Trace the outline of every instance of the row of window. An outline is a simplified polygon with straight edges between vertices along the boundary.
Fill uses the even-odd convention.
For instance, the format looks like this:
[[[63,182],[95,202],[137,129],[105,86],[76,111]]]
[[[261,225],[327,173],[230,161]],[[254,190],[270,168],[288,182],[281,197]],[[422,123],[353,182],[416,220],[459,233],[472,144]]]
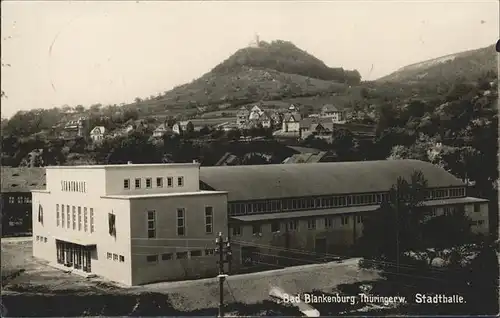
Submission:
[[[273,233],[280,232],[283,228],[289,231],[298,231],[298,220],[292,220],[284,223],[277,221],[271,223],[271,232]],[[334,227],[334,217],[325,217],[323,223],[325,229],[329,229]],[[312,218],[307,220],[307,229],[312,230],[317,229],[317,218]],[[254,223],[252,226],[252,234],[262,234],[262,223]],[[242,236],[242,231],[241,226],[235,224],[232,228],[232,236]],[[340,218],[342,226],[349,224],[349,216],[341,216]],[[364,218],[360,215],[356,215],[355,218],[356,223],[362,223]]]
[[[32,200],[30,196],[18,196],[17,199],[17,204],[27,204],[32,203]],[[16,197],[14,196],[10,196],[8,200],[9,204],[12,204],[16,203]]]
[[[164,182],[165,178],[161,177],[156,177],[156,188],[163,188],[164,186]],[[145,178],[145,188],[148,189],[153,188],[153,178]],[[174,178],[172,177],[166,177],[166,187],[170,188],[174,187]],[[142,178],[135,178],[134,183],[135,189],[139,189],[142,188]],[[131,189],[130,179],[124,179],[123,184],[123,188],[127,190]],[[184,177],[180,176],[181,177],[177,177],[177,187],[183,187],[184,185]]]
[[[37,234],[36,239],[36,241],[44,243],[47,243],[48,241],[47,237],[39,236]]]
[[[119,255],[114,253],[109,253],[108,251],[107,255],[107,259],[110,260],[122,262],[125,262],[125,257],[123,255]]]
[[[484,224],[484,220],[478,220],[476,221],[472,221],[472,225],[475,226],[479,226]]]
[[[317,197],[286,199],[269,200],[247,203],[231,203],[228,205],[229,215],[237,215],[272,212],[291,211],[309,209],[321,209],[337,207],[372,205],[380,204],[388,198],[389,193],[377,193],[373,194],[347,195],[339,196]],[[465,188],[452,188],[448,189],[443,189],[427,190],[425,193],[426,200],[441,199],[446,198],[461,197],[465,196]]]
[[[70,229],[87,232],[93,233],[95,230],[94,216],[94,212],[93,208],[71,206],[62,204],[56,204],[56,223],[57,227],[65,228]],[[82,225],[82,215],[83,217],[83,228]]]
[[[86,193],[87,191],[86,186],[86,182],[80,181],[61,181],[61,191],[72,192],[77,192]]]
[[[164,261],[178,259],[187,259],[190,257],[195,257],[210,256],[214,255],[214,249],[205,249],[204,253],[200,250],[187,251],[174,253],[166,253],[159,255],[150,255],[146,256],[146,259],[148,263],[157,263],[161,256],[161,260]]]
[[[156,238],[157,232],[157,218],[156,211],[152,210],[147,211],[147,222],[148,238]],[[186,235],[186,223],[185,216],[186,210],[183,208],[177,208],[176,222],[176,226],[177,236],[182,236]],[[213,207],[207,206],[205,208],[205,234],[213,234]]]

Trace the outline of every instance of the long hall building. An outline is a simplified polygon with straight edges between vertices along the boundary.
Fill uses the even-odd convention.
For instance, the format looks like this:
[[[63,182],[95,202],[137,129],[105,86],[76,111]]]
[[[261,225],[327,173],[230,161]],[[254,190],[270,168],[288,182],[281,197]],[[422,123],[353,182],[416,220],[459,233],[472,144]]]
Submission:
[[[243,166],[202,167],[197,164],[142,164],[46,167],[46,190],[32,190],[33,256],[49,261],[53,266],[84,275],[97,275],[127,285],[137,285],[160,281],[217,276],[217,257],[214,253],[216,235],[219,231],[231,239],[233,250],[232,270],[238,271],[246,266],[246,261],[257,255],[273,255],[285,249],[291,249],[322,253],[338,253],[353,245],[361,235],[363,228],[363,216],[376,210],[398,177],[408,178],[415,170],[421,170],[428,181],[426,205],[432,207],[436,215],[450,211],[458,206],[464,206],[473,223],[473,231],[486,234],[488,227],[488,200],[467,197],[465,184],[444,170],[431,164],[415,160],[395,160],[389,161]]]
[[[229,231],[234,250],[234,269],[248,265],[247,261],[258,263],[261,256],[279,255],[283,250],[295,250],[342,255],[349,254],[349,249],[363,233],[363,216],[378,209],[399,176],[409,180],[412,173],[417,170],[423,173],[428,182],[425,205],[431,207],[432,215],[440,215],[451,211],[459,206],[464,206],[467,214],[472,220],[472,232],[488,234],[488,200],[477,198],[467,197],[464,183],[440,167],[419,160],[386,160],[378,161],[277,165],[251,166],[206,167],[201,169],[202,188],[206,190],[220,190],[228,192]]]

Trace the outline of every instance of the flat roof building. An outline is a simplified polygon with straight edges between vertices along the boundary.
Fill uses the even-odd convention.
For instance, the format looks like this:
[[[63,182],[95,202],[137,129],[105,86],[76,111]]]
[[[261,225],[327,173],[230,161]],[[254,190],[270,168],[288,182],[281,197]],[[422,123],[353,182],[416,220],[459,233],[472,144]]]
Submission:
[[[218,232],[227,233],[227,193],[223,191],[204,191],[199,189],[199,164],[167,164],[46,167],[46,190],[33,190],[33,256],[49,261],[55,266],[84,275],[97,275],[127,285],[137,285],[156,281],[181,279],[216,275],[215,237]]]

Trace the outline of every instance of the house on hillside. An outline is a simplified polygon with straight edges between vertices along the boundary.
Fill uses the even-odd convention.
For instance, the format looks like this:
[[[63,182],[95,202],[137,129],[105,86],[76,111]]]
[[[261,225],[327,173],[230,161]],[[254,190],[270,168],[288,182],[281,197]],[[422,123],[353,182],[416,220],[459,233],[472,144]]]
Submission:
[[[300,114],[297,112],[292,112],[290,113],[286,113],[284,116],[282,126],[282,131],[285,132],[300,132],[300,122],[302,118]]]
[[[90,133],[90,137],[94,142],[98,142],[103,140],[106,132],[106,130],[104,126],[97,126],[93,128]]]
[[[7,167],[1,167],[1,189],[0,204],[2,212],[2,235],[14,235],[24,233],[31,233],[32,227],[31,210],[32,212],[32,199],[31,190],[45,188],[45,168],[31,168],[21,167],[17,168]]]
[[[157,138],[161,138],[162,137],[166,134],[174,132],[172,131],[174,130],[165,123],[161,123],[158,127],[157,126],[153,132],[153,137]]]
[[[345,122],[345,117],[344,112],[340,110],[336,107],[334,105],[328,104],[323,106],[321,110],[320,117],[325,118],[331,118],[332,122],[340,123]]]
[[[294,104],[291,104],[288,108],[288,112],[298,112],[300,111],[298,106]]]
[[[249,117],[250,113],[250,111],[244,106],[240,108],[236,115],[236,124],[239,126],[241,126],[245,124]]]
[[[191,121],[187,120],[188,121],[182,121],[178,122],[173,125],[172,130],[175,134],[181,134],[189,130],[189,127],[194,127],[193,123]]]
[[[66,138],[71,138],[84,137],[87,124],[87,121],[85,117],[80,117],[79,119],[67,121],[64,125],[61,133],[61,137]]]

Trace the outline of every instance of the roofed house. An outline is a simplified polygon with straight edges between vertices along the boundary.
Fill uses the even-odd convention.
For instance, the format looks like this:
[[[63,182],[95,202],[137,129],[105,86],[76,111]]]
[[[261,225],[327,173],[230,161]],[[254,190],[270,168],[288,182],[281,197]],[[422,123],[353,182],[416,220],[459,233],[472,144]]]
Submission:
[[[324,118],[331,118],[333,123],[334,122],[339,123],[346,121],[345,120],[344,112],[338,109],[338,108],[331,104],[327,104],[322,107],[320,116]]]
[[[153,132],[153,137],[158,138],[160,138],[164,136],[165,134],[170,133],[173,131],[171,127],[170,127],[165,123],[161,123]]]
[[[106,132],[106,130],[104,126],[97,126],[93,128],[90,133],[90,137],[94,142],[101,141],[103,140]]]
[[[300,122],[302,118],[302,116],[297,112],[290,112],[292,113],[287,113],[284,115],[282,127],[282,131],[285,132],[297,132],[297,134],[300,130]]]
[[[488,234],[488,200],[466,196],[466,184],[443,169],[430,163],[416,160],[385,160],[380,161],[345,162],[248,166],[200,167],[201,188],[208,190],[228,191],[229,230],[233,249],[233,265],[236,270],[241,266],[252,266],[256,261],[273,264],[284,260],[277,256],[289,249],[315,252],[320,255],[326,253],[344,255],[363,233],[363,217],[370,213],[376,213],[382,202],[387,199],[389,191],[399,177],[409,179],[414,171],[422,171],[428,183],[423,206],[429,209],[432,215],[439,215],[449,213],[459,207],[464,207],[467,214],[472,220],[472,232]],[[268,259],[264,260],[255,257],[266,254]]]
[[[44,189],[46,185],[44,168],[23,168],[1,167],[1,196],[0,205],[2,213],[2,231],[3,235],[9,235],[25,233],[30,233],[32,228],[31,218],[32,202],[31,190],[38,189]]]
[[[186,121],[181,121],[174,124],[172,128],[172,131],[177,134],[180,134],[184,132],[188,131],[190,126],[194,129],[194,126],[192,122],[188,120]]]
[[[245,124],[249,117],[250,113],[250,111],[244,106],[242,106],[239,110],[236,115],[236,124],[240,126]]]

